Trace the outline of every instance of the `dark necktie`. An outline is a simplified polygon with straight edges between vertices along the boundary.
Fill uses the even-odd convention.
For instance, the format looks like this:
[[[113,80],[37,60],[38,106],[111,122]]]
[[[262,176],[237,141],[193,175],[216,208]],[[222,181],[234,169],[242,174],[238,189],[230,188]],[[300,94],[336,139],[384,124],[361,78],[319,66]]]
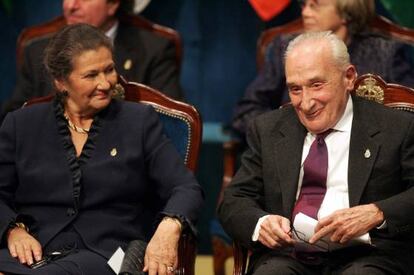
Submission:
[[[301,212],[317,220],[317,214],[324,198],[326,191],[326,184],[328,165],[328,154],[326,144],[324,138],[332,132],[332,128],[316,136],[316,138],[312,144],[308,155],[305,160],[303,168],[304,172],[301,189],[299,196],[293,211],[292,219],[293,221],[297,213]]]

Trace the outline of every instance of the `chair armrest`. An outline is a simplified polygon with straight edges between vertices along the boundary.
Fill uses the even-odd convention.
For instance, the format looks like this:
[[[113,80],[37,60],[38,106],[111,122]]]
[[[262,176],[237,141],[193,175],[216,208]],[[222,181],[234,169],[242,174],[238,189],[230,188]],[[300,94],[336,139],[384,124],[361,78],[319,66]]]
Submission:
[[[178,263],[177,268],[175,272],[176,275],[194,275],[195,271],[195,261],[197,249],[195,236],[189,232],[183,232],[180,238],[178,248]]]
[[[247,265],[248,254],[248,250],[240,245],[239,243],[235,242],[233,244],[233,248],[234,264],[233,275],[241,275],[245,274]]]

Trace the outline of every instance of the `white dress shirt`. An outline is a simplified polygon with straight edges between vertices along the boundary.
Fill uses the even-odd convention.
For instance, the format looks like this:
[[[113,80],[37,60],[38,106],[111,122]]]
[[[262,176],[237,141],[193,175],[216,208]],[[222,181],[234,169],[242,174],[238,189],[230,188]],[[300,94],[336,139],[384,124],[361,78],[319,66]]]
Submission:
[[[111,41],[113,45],[114,41],[114,40],[116,36],[118,29],[119,23],[118,19],[114,24],[109,30],[105,32],[105,34]]]

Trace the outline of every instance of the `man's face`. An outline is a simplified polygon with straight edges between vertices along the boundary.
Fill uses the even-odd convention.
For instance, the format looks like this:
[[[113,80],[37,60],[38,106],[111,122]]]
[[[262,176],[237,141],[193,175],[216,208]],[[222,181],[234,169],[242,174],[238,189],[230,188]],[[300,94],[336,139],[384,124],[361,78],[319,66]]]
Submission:
[[[330,30],[335,33],[341,28],[346,27],[346,21],[340,17],[337,11],[335,4],[335,0],[304,0],[302,7],[302,15],[304,26],[306,31],[326,31]]]
[[[330,45],[325,41],[311,41],[299,45],[291,51],[286,60],[285,72],[288,89],[291,102],[302,124],[311,132],[316,134],[321,133],[335,126],[344,113],[350,91],[352,90],[354,81],[356,77],[355,69],[351,64],[345,68],[341,68],[334,62]]]
[[[99,0],[63,0],[63,12],[65,17],[68,24],[81,23],[87,23],[99,28],[106,30],[106,25],[114,16],[117,9],[119,5],[119,1]]]

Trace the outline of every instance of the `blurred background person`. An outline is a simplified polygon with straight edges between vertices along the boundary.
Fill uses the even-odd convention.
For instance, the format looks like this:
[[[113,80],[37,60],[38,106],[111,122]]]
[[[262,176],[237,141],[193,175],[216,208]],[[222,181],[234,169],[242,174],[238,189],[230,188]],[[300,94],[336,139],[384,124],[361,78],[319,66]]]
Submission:
[[[374,0],[303,0],[302,5],[302,17],[305,31],[323,31],[330,30],[347,44],[351,58],[352,63],[355,64],[360,74],[371,73],[380,75],[385,81],[414,87],[414,72],[410,53],[406,45],[370,32],[368,28],[370,22],[375,15],[375,5]],[[288,97],[283,66],[283,54],[288,43],[296,36],[290,34],[276,37],[268,48],[264,66],[254,80],[248,87],[243,97],[236,106],[232,123],[232,127],[239,136],[244,137],[248,123],[251,119],[264,112],[277,108],[288,101]]]
[[[59,31],[46,48],[44,63],[56,89],[56,95],[53,102],[40,103],[8,113],[0,130],[0,237],[0,272],[16,274],[114,274],[106,262],[118,247],[125,248],[131,240],[144,239],[146,222],[154,222],[142,218],[148,206],[147,196],[155,196],[159,200],[150,204],[161,206],[156,223],[157,229],[148,244],[145,254],[145,269],[162,274],[172,273],[176,266],[178,242],[182,230],[193,230],[203,199],[203,194],[193,175],[184,165],[183,161],[173,145],[162,132],[162,125],[151,106],[113,99],[112,94],[118,78],[113,59],[112,43],[101,31],[87,24],[72,24]],[[53,251],[68,253],[62,260],[57,260],[36,270],[27,267]]]
[[[133,81],[145,84],[161,91],[174,99],[182,99],[182,93],[179,82],[179,70],[175,55],[175,45],[169,40],[143,29],[138,28],[120,20],[122,16],[132,13],[134,5],[134,0],[63,0],[62,4],[63,12],[67,24],[80,23],[87,23],[99,28],[113,41],[115,52],[114,56],[118,73],[123,76],[129,81]],[[24,50],[23,65],[19,72],[15,89],[10,99],[6,102],[2,112],[2,117],[9,111],[19,108],[28,99],[49,94],[53,90],[42,62],[43,52],[49,40],[49,36],[29,44]]]

